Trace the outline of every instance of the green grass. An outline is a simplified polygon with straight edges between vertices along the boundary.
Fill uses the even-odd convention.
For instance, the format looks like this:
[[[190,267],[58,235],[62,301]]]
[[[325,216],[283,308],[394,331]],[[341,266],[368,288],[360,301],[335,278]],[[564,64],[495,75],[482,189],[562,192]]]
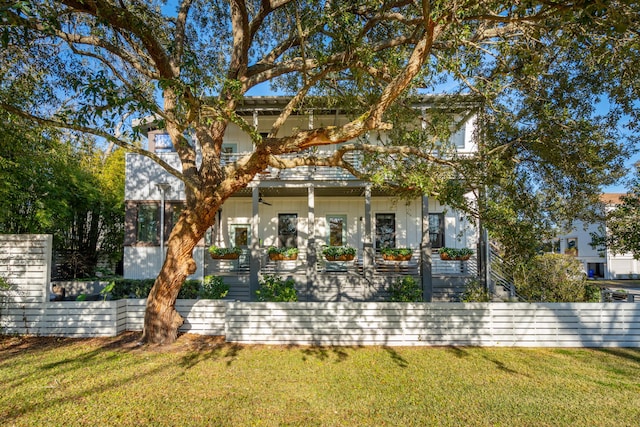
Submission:
[[[182,336],[172,348],[158,350],[138,347],[135,342],[136,336],[126,335],[112,339],[75,340],[71,339],[0,337],[0,425],[57,425],[252,426],[290,425],[313,426],[488,425],[523,426],[638,426],[640,415],[640,349],[520,349],[489,348],[279,347],[230,345],[205,337]]]

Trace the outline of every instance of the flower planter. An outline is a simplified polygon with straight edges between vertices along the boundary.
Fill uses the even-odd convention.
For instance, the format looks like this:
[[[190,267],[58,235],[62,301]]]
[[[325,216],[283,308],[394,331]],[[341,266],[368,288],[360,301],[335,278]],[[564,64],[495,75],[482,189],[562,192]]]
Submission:
[[[451,260],[462,261],[466,261],[470,259],[471,255],[467,255],[459,257],[455,257],[453,258],[448,255],[449,254],[444,253],[440,253],[440,259],[443,260]]]
[[[229,253],[231,254],[218,255],[214,254],[210,254],[212,259],[219,260],[236,260],[239,258],[239,254],[235,253]]]
[[[387,261],[398,261],[396,262],[404,261],[408,261],[412,258],[412,254],[404,255],[400,255],[382,254],[382,258]]]
[[[356,257],[353,255],[345,255],[333,256],[325,255],[325,259],[328,261],[351,261]]]
[[[277,261],[297,260],[298,256],[298,254],[297,253],[293,255],[287,256],[282,254],[276,253],[268,253],[270,260]]]

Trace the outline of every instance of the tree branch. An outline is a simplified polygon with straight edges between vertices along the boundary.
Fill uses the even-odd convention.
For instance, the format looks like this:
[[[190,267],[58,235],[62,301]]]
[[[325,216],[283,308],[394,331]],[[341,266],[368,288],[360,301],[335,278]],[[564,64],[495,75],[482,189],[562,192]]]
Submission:
[[[171,60],[174,70],[174,74],[178,75],[180,71],[179,63],[180,63],[183,55],[186,36],[186,22],[193,0],[182,0],[179,9],[176,21],[175,38],[175,48]]]
[[[94,0],[90,1],[78,0],[60,0],[61,3],[66,5],[73,11],[84,13],[92,16],[96,18],[105,20],[114,28],[136,35],[144,47],[157,68],[160,78],[169,79],[176,77],[169,57],[161,43],[159,38],[149,29],[149,22],[142,20],[140,16],[131,12],[125,7],[118,7],[107,0]]]
[[[110,142],[115,144],[130,152],[142,155],[149,158],[155,162],[169,173],[177,178],[196,191],[199,184],[183,174],[154,153],[131,144],[108,133],[94,128],[72,124],[56,120],[39,117],[26,112],[6,103],[0,102],[0,108],[21,117],[39,124],[51,126],[59,128],[68,129],[92,135],[103,138]]]
[[[248,15],[245,2],[241,0],[231,0],[231,20],[233,39],[233,43],[231,57],[228,74],[229,79],[235,80],[245,75],[248,65],[248,52],[251,42]]]

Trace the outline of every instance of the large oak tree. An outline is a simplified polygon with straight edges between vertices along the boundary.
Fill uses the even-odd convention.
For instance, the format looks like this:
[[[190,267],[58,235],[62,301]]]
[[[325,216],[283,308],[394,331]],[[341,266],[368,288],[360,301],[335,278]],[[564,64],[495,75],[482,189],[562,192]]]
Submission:
[[[636,53],[638,6],[632,2],[506,2],[467,0],[356,0],[183,0],[165,3],[154,0],[0,0],[1,85],[0,107],[41,124],[91,134],[151,158],[185,183],[186,205],[168,240],[166,259],[148,299],[143,336],[150,343],[172,342],[182,321],[173,304],[186,277],[195,272],[193,249],[215,220],[215,214],[228,197],[244,187],[265,167],[290,168],[303,165],[340,166],[381,186],[398,186],[408,193],[427,194],[486,219],[498,235],[509,236],[519,227],[531,237],[557,214],[580,212],[602,185],[614,179],[621,163],[622,146],[616,132],[621,104],[607,96],[618,86],[596,69],[608,46],[621,45]],[[264,139],[236,111],[247,91],[265,85],[292,97]],[[153,115],[167,131],[180,158],[181,169],[176,169],[134,143],[137,129],[119,125]],[[281,135],[280,127],[293,112],[310,107],[317,97],[351,117],[346,125],[300,130],[291,135]],[[474,156],[460,157],[442,147],[455,126],[450,120],[471,107],[478,116],[480,149]],[[446,87],[466,97],[441,97],[418,132],[402,125],[412,116],[411,99],[420,88],[426,93]],[[240,126],[253,140],[255,149],[232,164],[220,164],[222,141],[230,122]],[[467,206],[461,194],[470,189],[486,189],[490,201]],[[306,155],[308,148],[348,142],[326,158]],[[346,152],[366,152],[368,163],[359,171],[347,161]],[[373,145],[364,135],[383,129],[392,137]],[[196,148],[184,137],[187,131],[197,136],[203,161],[196,163]],[[598,102],[609,101],[610,114],[598,116]],[[21,96],[26,87],[33,96],[27,99]],[[621,72],[613,80],[628,78]],[[283,155],[302,153],[294,158]]]

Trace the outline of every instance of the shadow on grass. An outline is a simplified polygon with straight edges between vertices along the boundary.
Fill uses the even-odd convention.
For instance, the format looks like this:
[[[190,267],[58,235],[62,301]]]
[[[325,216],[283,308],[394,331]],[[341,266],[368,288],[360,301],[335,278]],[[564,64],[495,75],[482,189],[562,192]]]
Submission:
[[[333,356],[335,357],[337,363],[345,361],[348,357],[348,350],[356,350],[362,347],[356,347],[352,346],[348,347],[319,346],[304,347],[291,345],[292,346],[287,346],[288,349],[299,348],[303,355],[302,360],[305,361],[309,358],[315,358],[322,361],[327,361]]]
[[[640,349],[622,348],[598,348],[594,350],[610,355],[629,360],[629,361],[640,364]]]
[[[499,370],[509,374],[520,375],[521,375],[521,373],[508,367],[505,363],[494,358],[492,358],[486,355],[483,355],[483,358],[488,361],[494,364],[497,368]]]
[[[240,352],[243,348],[241,345],[225,343],[220,343],[210,344],[195,349],[191,349],[188,353],[181,358],[180,366],[186,369],[189,369],[204,361],[226,359],[226,365],[229,366],[236,360]]]
[[[20,387],[29,387],[36,391],[31,399],[21,399],[12,401],[12,405],[0,413],[0,425],[13,424],[14,420],[47,407],[53,407],[73,401],[84,401],[99,393],[120,388],[124,384],[136,383],[150,377],[161,375],[165,372],[172,372],[174,364],[170,359],[158,364],[148,364],[145,358],[140,357],[127,359],[128,368],[135,367],[130,373],[119,372],[108,374],[101,372],[104,366],[112,366],[117,363],[124,353],[135,353],[142,354],[146,351],[139,343],[140,333],[126,333],[114,338],[92,338],[88,339],[44,337],[0,337],[0,369],[11,369],[10,379],[2,383],[0,390],[7,390]],[[76,376],[76,372],[88,371],[92,374],[83,380],[81,389],[67,394],[66,383]],[[41,364],[30,355],[35,354],[39,360],[50,358],[59,360]],[[45,387],[41,385],[43,380],[49,381]],[[60,389],[59,393],[46,391]],[[6,355],[15,360],[7,360]],[[42,395],[44,389],[47,395]]]
[[[408,361],[401,356],[396,350],[390,347],[386,346],[382,348],[388,353],[392,361],[399,367],[403,368],[407,368],[409,365]]]
[[[469,352],[465,349],[461,347],[455,346],[447,346],[443,348],[445,348],[447,352],[458,358],[464,358],[470,356]]]

